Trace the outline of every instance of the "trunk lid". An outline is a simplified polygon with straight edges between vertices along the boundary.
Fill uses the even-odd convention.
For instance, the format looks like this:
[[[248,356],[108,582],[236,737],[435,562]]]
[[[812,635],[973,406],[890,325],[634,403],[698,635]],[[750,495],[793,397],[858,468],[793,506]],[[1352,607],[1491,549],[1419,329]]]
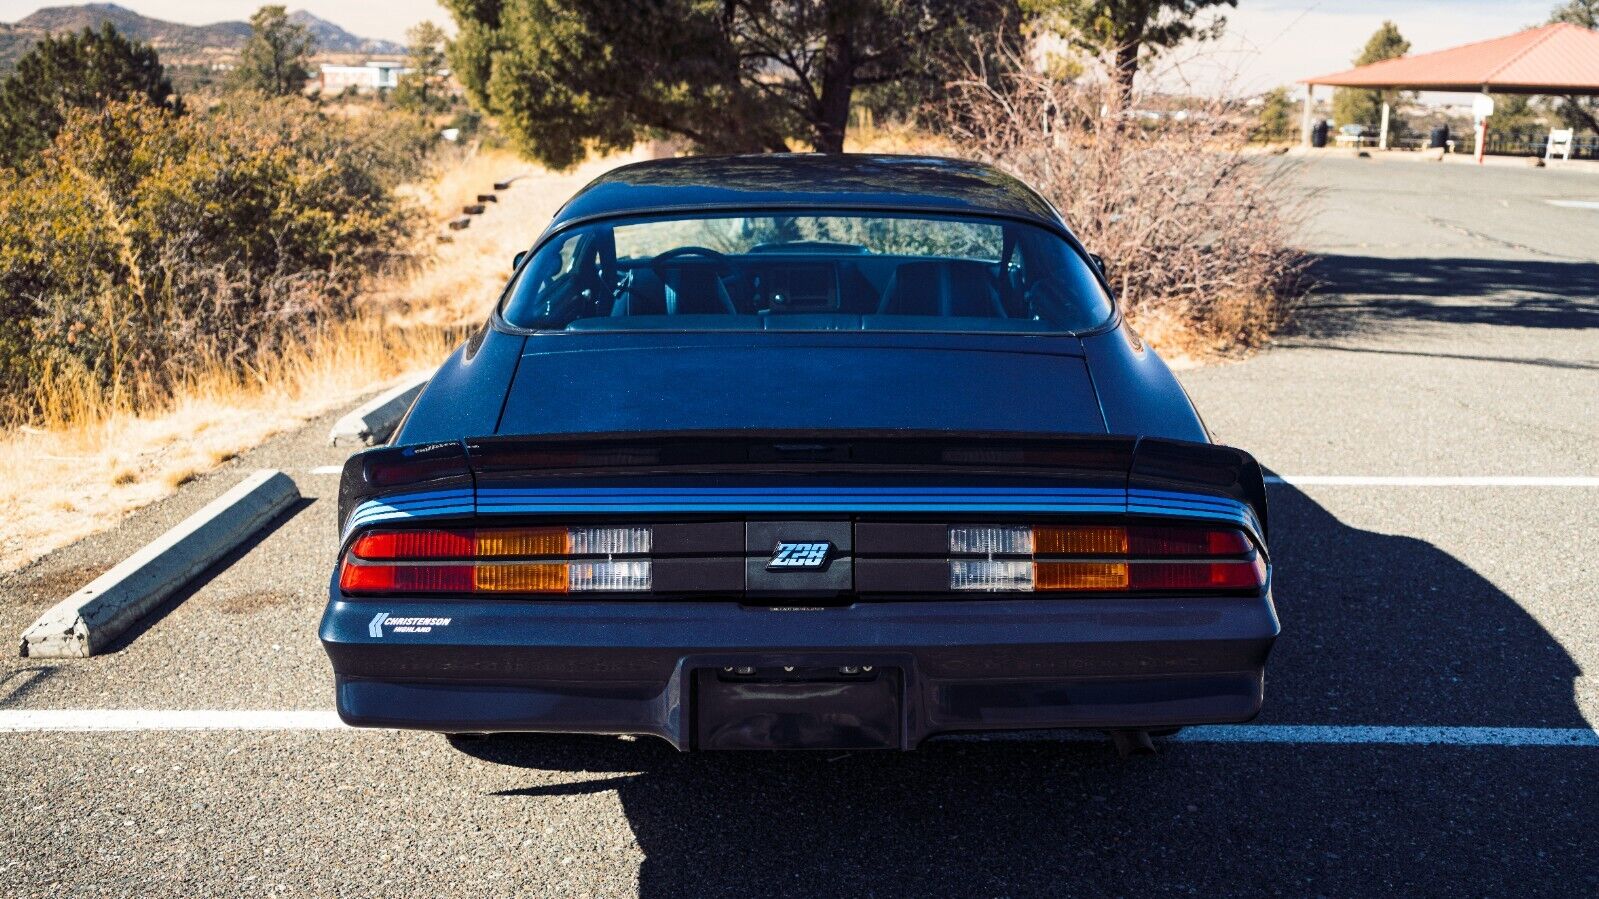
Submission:
[[[501,436],[715,430],[960,429],[970,431],[1105,435],[1105,420],[1077,338],[839,333],[794,335],[617,334],[550,335],[530,339],[513,380],[497,432]]]

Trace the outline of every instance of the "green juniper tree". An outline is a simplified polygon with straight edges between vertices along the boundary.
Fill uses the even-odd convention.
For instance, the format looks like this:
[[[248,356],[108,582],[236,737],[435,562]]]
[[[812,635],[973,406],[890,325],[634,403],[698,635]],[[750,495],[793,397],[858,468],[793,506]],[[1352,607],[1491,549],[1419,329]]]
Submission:
[[[1566,127],[1590,130],[1599,135],[1599,98],[1589,97],[1568,96],[1559,99],[1554,105],[1554,112]],[[1570,0],[1553,10],[1550,21],[1572,23],[1591,30],[1599,30],[1599,0]]]
[[[50,144],[61,128],[68,109],[99,108],[112,101],[140,97],[157,106],[177,109],[180,105],[153,47],[126,40],[107,22],[99,29],[58,37],[46,36],[19,60],[15,72],[0,84],[0,162],[15,168],[24,165]]]
[[[840,152],[857,90],[920,81],[931,86],[948,72],[948,61],[971,51],[973,35],[991,35],[1014,7],[1013,0],[669,0],[444,0],[460,29],[450,51],[454,69],[475,105],[497,116],[521,149],[548,165],[565,168],[582,159],[588,149],[622,149],[649,135],[676,136],[710,152],[781,151],[798,139],[823,152]]]
[[[284,5],[268,5],[260,8],[250,19],[252,33],[241,52],[239,63],[234,72],[236,86],[270,96],[287,96],[302,93],[311,76],[308,66],[310,57],[315,48],[315,40],[305,26],[289,21]]]
[[[1265,142],[1287,140],[1298,131],[1294,119],[1294,103],[1286,87],[1275,87],[1263,95],[1256,126],[1251,130],[1251,139]]]
[[[447,37],[440,27],[429,21],[424,21],[408,30],[407,71],[401,75],[393,99],[398,106],[421,113],[438,112],[447,105],[447,97],[443,88],[444,72],[447,65],[446,53]]]
[[[1383,104],[1388,103],[1392,113],[1396,113],[1404,94],[1395,90],[1386,91],[1351,88],[1340,88],[1335,93],[1333,107],[1334,120],[1340,124],[1358,124],[1375,126],[1379,123]],[[1411,43],[1403,37],[1394,23],[1386,20],[1368,40],[1361,52],[1353,61],[1356,67],[1402,56],[1409,51]],[[1397,124],[1391,122],[1391,126],[1398,130]]]
[[[1023,0],[1023,9],[1047,27],[1052,27],[1069,36],[1076,44],[1095,52],[1110,51],[1114,56],[1113,76],[1123,101],[1130,96],[1139,69],[1160,53],[1189,40],[1207,40],[1219,37],[1226,21],[1219,14],[1203,22],[1201,14],[1222,7],[1237,7],[1237,0]]]

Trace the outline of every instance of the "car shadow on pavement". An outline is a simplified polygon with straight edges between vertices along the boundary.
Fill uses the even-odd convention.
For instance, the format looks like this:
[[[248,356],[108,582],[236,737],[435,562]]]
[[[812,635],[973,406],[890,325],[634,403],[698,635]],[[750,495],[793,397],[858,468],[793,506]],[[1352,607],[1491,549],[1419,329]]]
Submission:
[[[1285,339],[1329,339],[1403,324],[1426,323],[1488,324],[1547,329],[1599,329],[1599,263],[1587,262],[1461,258],[1393,258],[1330,254],[1315,256],[1307,276],[1316,286],[1312,294],[1296,311]]]
[[[1164,743],[1158,756],[1120,759],[1106,742],[934,740],[913,753],[677,753],[658,740],[528,735],[458,743],[459,748],[486,763],[530,770],[529,784],[495,793],[492,801],[550,803],[564,796],[614,791],[645,855],[638,888],[642,896],[854,895],[1021,895],[1094,893],[1438,893],[1594,893],[1599,883],[1587,846],[1599,785],[1592,749],[1560,748]],[[1574,661],[1516,602],[1460,561],[1424,541],[1350,528],[1301,492],[1286,486],[1271,495],[1276,594],[1285,631],[1269,667],[1265,723],[1585,727],[1573,700]]]

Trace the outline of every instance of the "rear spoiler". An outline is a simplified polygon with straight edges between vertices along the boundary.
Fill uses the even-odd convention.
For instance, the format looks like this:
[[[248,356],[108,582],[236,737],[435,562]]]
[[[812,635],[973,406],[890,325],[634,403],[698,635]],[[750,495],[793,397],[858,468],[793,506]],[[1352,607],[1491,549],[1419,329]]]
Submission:
[[[1172,511],[1176,495],[1234,501],[1250,508],[1263,540],[1267,531],[1267,503],[1261,467],[1248,453],[1231,447],[1145,437],[939,431],[699,431],[469,438],[459,441],[372,449],[351,456],[345,464],[339,498],[340,529],[347,533],[352,515],[364,504],[400,493],[437,514],[471,515],[478,489],[547,479],[700,474],[780,474],[813,473],[1049,478],[1081,486],[1127,491],[1129,511]]]

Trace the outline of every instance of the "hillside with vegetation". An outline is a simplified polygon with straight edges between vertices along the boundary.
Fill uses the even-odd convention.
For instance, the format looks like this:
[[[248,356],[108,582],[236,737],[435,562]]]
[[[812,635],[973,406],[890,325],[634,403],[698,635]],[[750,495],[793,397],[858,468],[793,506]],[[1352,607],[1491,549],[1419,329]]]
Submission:
[[[434,306],[482,308],[467,297],[491,295],[440,272],[441,265],[499,279],[513,248],[497,247],[493,267],[474,254],[468,264],[434,239],[447,215],[517,169],[515,158],[484,147],[469,126],[462,142],[443,141],[440,129],[461,116],[434,62],[443,53],[437,29],[418,29],[417,68],[404,93],[342,97],[334,104],[306,94],[312,37],[283,7],[265,7],[252,18],[251,33],[225,83],[204,94],[179,94],[152,45],[126,39],[113,25],[41,38],[0,84],[0,422],[0,504],[11,511],[10,525],[0,540],[0,570],[102,526],[274,433],[404,374],[436,364],[464,334],[467,322]]]
[[[247,43],[253,30],[247,21],[226,21],[205,25],[191,25],[160,20],[111,3],[92,3],[79,6],[43,7],[13,24],[0,25],[0,73],[13,71],[18,60],[43,37],[98,29],[108,23],[125,38],[150,45],[163,54],[169,64],[236,53]],[[392,42],[357,36],[338,26],[302,10],[289,13],[289,20],[307,29],[321,54],[402,54],[406,48]]]

